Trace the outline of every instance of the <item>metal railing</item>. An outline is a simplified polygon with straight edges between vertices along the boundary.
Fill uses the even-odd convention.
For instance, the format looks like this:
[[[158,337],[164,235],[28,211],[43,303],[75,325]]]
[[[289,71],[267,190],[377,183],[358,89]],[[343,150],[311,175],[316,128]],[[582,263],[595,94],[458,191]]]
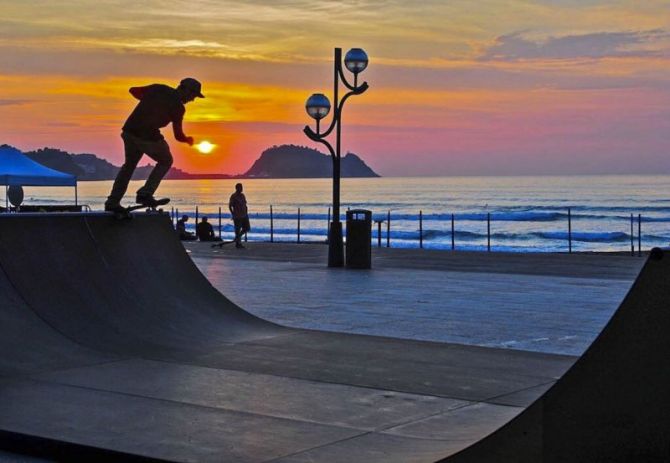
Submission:
[[[326,215],[314,214],[308,214],[313,223],[326,218],[322,231],[315,235],[313,230],[309,232],[304,230],[305,216],[301,207],[297,207],[296,213],[277,213],[273,205],[269,205],[265,212],[258,212],[249,214],[252,221],[256,222],[265,220],[269,224],[269,228],[250,232],[256,241],[275,241],[300,243],[309,242],[318,242],[327,243],[328,225],[331,219],[331,211],[329,207]],[[385,237],[385,247],[392,248],[392,228],[393,218],[390,210],[383,214],[373,215],[373,231],[372,238],[377,247],[381,247]],[[643,218],[641,214],[635,214],[630,213],[630,254],[640,256],[642,252],[642,226]],[[492,229],[495,224],[495,214],[488,212],[480,219],[486,222],[485,246],[486,252],[493,252],[495,243]],[[565,240],[568,254],[574,252],[575,231],[573,225],[573,215],[571,209],[567,207],[566,214],[567,219],[564,225],[567,233]],[[424,225],[426,218],[422,209],[418,211],[417,222],[418,229],[415,240],[418,248],[423,249],[429,239],[426,235]],[[231,225],[223,225],[223,221],[230,219],[230,213],[222,213],[222,208],[218,206],[218,211],[208,216],[218,215],[218,236],[223,239],[225,234],[233,235]],[[450,224],[450,249],[455,250],[459,249],[456,237],[459,231],[456,227],[457,214],[450,213],[447,219],[439,220]],[[275,225],[275,221],[290,222],[295,223],[294,228],[278,230]],[[170,213],[174,225],[180,216],[179,209],[172,208]],[[189,226],[193,228],[201,215],[201,209],[197,205],[194,208],[195,222]],[[469,218],[461,220],[471,222],[478,220]],[[595,243],[606,243],[606,241],[590,240]],[[384,234],[383,225],[386,225]],[[281,237],[278,241],[275,236]],[[402,214],[405,218],[408,214]],[[407,242],[406,238],[401,241]],[[444,247],[449,248],[448,244]]]

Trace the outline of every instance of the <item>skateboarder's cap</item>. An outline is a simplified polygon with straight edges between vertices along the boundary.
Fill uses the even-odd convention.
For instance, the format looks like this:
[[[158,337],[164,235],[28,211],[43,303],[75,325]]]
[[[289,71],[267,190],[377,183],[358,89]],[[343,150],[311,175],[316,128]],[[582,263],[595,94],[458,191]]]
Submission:
[[[197,80],[193,78],[188,77],[181,80],[180,86],[189,90],[193,92],[196,96],[201,98],[205,98],[201,91],[201,83]]]

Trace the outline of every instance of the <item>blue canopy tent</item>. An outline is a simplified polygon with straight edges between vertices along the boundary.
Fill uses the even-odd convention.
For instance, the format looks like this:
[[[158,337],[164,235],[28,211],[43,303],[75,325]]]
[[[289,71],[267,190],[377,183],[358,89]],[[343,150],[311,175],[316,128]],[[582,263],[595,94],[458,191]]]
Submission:
[[[32,160],[16,149],[5,145],[0,147],[0,185],[4,185],[6,189],[6,205],[9,210],[7,190],[10,186],[67,186],[74,187],[75,191],[75,205],[78,201],[77,184],[77,180],[76,176],[58,171],[44,166]]]

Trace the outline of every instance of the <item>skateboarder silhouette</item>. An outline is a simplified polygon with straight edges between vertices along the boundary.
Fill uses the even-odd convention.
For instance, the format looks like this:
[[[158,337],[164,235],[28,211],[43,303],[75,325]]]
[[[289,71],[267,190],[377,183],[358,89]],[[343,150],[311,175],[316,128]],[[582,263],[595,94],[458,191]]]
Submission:
[[[127,190],[130,179],[142,155],[146,154],[157,163],[144,184],[137,192],[136,203],[149,207],[155,207],[160,204],[166,204],[170,199],[156,200],[153,196],[161,181],[172,165],[173,159],[169,146],[159,130],[172,122],[175,139],[192,146],[194,142],[193,138],[184,134],[182,124],[186,103],[193,101],[196,97],[203,98],[200,82],[192,78],[184,78],[176,89],[162,84],[154,84],[142,87],[133,87],[128,90],[139,102],[124,124],[121,136],[124,142],[125,154],[125,162],[118,173],[113,185],[112,190],[105,203],[105,210],[117,212],[126,210],[119,204]]]

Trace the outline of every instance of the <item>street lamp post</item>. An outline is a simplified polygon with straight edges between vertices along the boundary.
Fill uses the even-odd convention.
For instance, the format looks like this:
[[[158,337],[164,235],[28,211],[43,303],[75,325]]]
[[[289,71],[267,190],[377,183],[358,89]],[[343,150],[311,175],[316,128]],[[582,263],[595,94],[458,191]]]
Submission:
[[[316,131],[312,130],[309,126],[305,126],[304,131],[307,137],[326,146],[330,152],[333,163],[333,219],[329,226],[328,242],[329,246],[328,267],[344,267],[344,255],[342,229],[342,225],[340,221],[340,183],[341,173],[340,169],[341,139],[341,118],[343,105],[350,96],[363,94],[368,88],[367,81],[358,86],[358,74],[366,69],[368,62],[367,54],[361,48],[354,48],[348,51],[344,59],[344,65],[354,76],[354,84],[350,84],[344,73],[342,65],[342,48],[334,48],[334,87],[333,96],[335,105],[332,120],[328,128],[321,134],[320,129],[320,121],[330,113],[331,106],[327,97],[322,94],[314,94],[309,97],[306,103],[306,111],[316,122]],[[338,97],[340,80],[349,91],[339,101]],[[334,130],[336,134],[335,149],[326,139]]]

